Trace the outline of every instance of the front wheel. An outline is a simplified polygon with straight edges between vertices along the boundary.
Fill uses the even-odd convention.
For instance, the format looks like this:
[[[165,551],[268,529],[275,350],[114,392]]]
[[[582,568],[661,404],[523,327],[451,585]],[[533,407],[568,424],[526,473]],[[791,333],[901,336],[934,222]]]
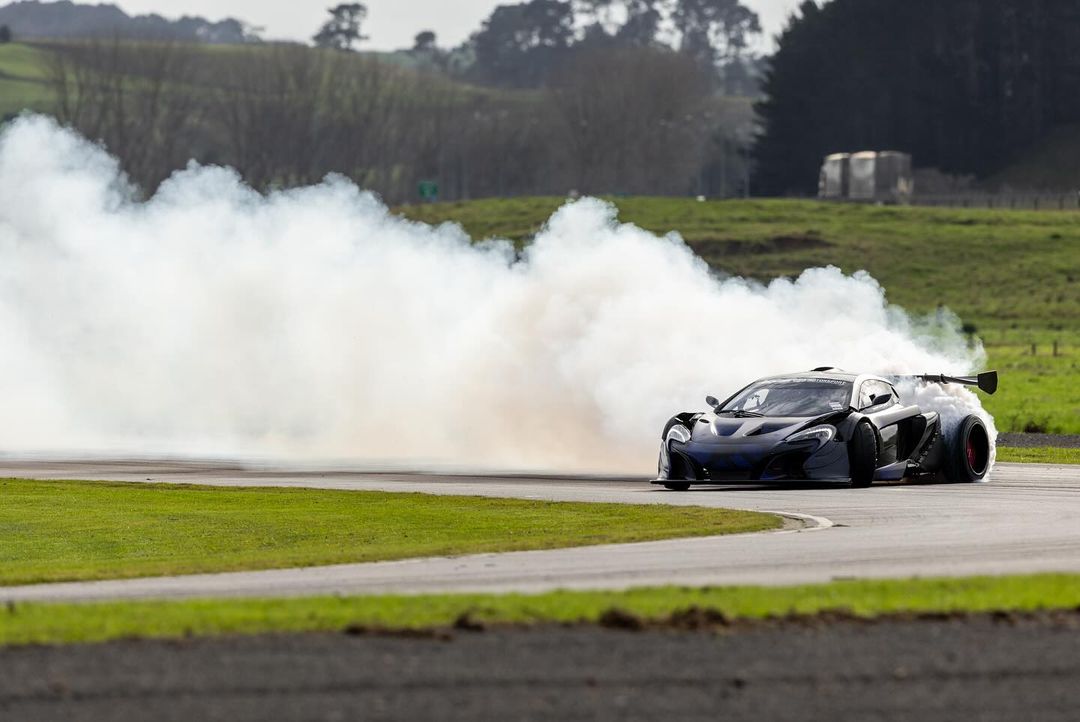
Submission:
[[[856,488],[866,488],[872,485],[877,466],[878,457],[877,436],[869,421],[862,421],[855,427],[852,437],[849,442],[849,461],[852,486]]]
[[[670,491],[684,492],[689,490],[691,485],[688,483],[665,483],[664,488]]]
[[[950,482],[965,483],[981,481],[989,471],[990,457],[990,439],[985,425],[978,416],[970,415],[963,419],[959,425],[948,437],[945,450],[946,456],[944,467],[945,478]]]

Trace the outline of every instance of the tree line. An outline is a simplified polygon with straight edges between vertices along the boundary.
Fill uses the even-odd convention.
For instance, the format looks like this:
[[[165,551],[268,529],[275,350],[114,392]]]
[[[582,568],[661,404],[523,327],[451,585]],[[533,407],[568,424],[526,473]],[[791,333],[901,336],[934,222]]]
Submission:
[[[522,90],[481,87],[456,81],[443,74],[397,66],[379,57],[293,45],[268,44],[213,50],[185,44],[95,40],[51,45],[49,77],[56,96],[55,116],[108,148],[147,194],[190,159],[233,167],[254,187],[264,189],[314,183],[331,173],[343,174],[395,204],[415,200],[420,181],[436,181],[443,199],[581,192],[594,194],[729,195],[745,189],[744,145],[749,103],[723,98],[712,91],[713,77],[693,56],[658,46],[599,47],[576,53],[572,62],[555,67],[542,87]]]
[[[525,0],[519,3],[499,5],[464,43],[453,49],[440,49],[435,31],[421,30],[410,53],[428,65],[468,82],[515,88],[539,88],[577,56],[607,49],[647,48],[668,49],[688,57],[728,95],[752,95],[756,90],[758,60],[750,46],[762,32],[758,15],[737,0]],[[362,33],[370,11],[364,3],[350,1],[329,9],[330,17],[312,39],[317,46],[342,50],[356,50],[368,38]]]
[[[20,0],[0,6],[0,26],[7,27],[9,34],[17,34],[21,39],[115,37],[223,44],[254,42],[258,40],[257,30],[235,19],[229,18],[218,21],[210,21],[201,17],[185,16],[175,20],[166,19],[157,14],[129,15],[114,4],[80,4],[65,0],[42,2],[38,0]]]
[[[829,153],[869,149],[893,149],[912,153],[917,165],[955,174],[987,175],[1012,161],[1054,127],[1080,122],[1080,4],[1075,0],[834,0],[824,4],[806,0],[781,36],[763,85],[764,99],[757,107],[762,127],[753,152],[757,165],[755,190],[763,194],[811,194],[815,189],[821,158]]]

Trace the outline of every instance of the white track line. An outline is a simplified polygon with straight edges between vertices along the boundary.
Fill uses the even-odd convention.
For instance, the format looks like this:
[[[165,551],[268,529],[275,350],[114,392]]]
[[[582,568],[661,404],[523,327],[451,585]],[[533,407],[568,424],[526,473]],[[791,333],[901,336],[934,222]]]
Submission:
[[[786,534],[819,531],[821,531],[835,527],[835,523],[826,517],[807,514],[803,514],[790,512],[769,510],[763,510],[761,513],[771,514],[785,518],[796,520],[808,525],[800,529],[792,529],[782,530],[775,533],[782,534]]]

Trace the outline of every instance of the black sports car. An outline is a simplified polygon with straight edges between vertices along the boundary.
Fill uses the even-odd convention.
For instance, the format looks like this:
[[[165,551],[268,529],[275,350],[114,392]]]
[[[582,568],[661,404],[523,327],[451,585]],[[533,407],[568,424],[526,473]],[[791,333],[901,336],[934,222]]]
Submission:
[[[942,475],[948,481],[969,482],[983,479],[990,467],[990,438],[984,422],[974,415],[965,416],[957,425],[944,429],[939,412],[902,404],[892,380],[880,376],[849,374],[827,366],[805,373],[765,378],[750,384],[723,402],[707,398],[711,412],[678,414],[669,421],[663,430],[657,483],[671,490],[685,491],[693,484],[790,481],[850,481],[854,487],[868,487],[875,481]],[[976,377],[920,376],[908,378],[935,383],[958,383],[975,386],[992,395],[997,389],[997,372],[987,372]]]

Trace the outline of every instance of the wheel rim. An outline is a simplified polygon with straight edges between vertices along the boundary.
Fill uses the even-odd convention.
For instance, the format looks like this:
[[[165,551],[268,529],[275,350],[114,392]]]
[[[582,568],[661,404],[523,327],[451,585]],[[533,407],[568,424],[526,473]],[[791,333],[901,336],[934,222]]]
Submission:
[[[985,429],[980,425],[975,425],[970,430],[965,441],[965,459],[971,473],[981,478],[988,471],[989,461],[989,441]]]

